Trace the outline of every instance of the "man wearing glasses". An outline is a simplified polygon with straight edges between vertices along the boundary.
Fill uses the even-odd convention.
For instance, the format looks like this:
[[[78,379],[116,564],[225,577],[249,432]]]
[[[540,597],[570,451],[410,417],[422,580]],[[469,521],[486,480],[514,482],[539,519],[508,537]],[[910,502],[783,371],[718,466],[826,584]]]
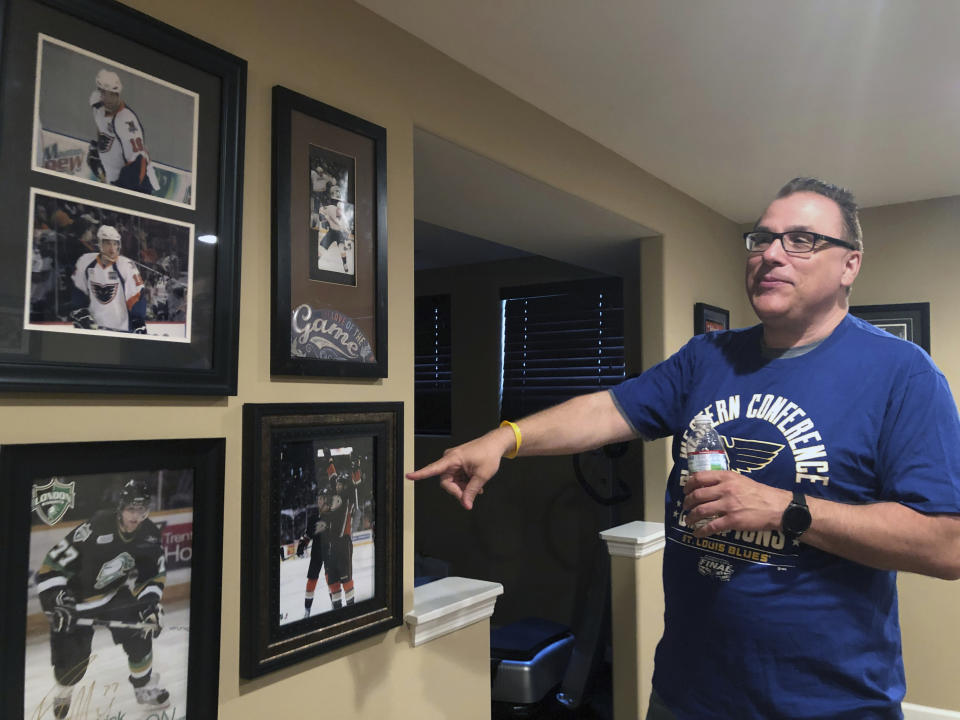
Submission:
[[[848,295],[860,268],[864,249],[855,201],[848,191],[812,178],[798,178],[785,185],[744,239],[747,249],[745,288],[761,325],[697,336],[672,357],[610,391],[581,396],[449,450],[443,458],[407,476],[415,480],[440,475],[443,487],[469,509],[504,457],[580,452],[616,441],[673,436],[674,465],[666,486],[664,561],[665,625],[657,651],[648,720],[809,718],[852,720],[900,718],[905,687],[896,596],[897,569],[948,579],[960,579],[960,416],[945,378],[922,350],[848,314]],[[732,470],[688,473],[683,441],[695,415],[708,412],[723,440]]]

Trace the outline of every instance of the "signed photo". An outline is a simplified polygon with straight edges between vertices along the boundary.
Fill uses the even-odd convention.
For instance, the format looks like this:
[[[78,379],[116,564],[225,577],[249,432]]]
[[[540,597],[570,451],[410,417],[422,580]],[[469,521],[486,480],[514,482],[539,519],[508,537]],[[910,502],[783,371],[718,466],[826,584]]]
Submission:
[[[119,192],[147,196],[154,200],[196,208],[195,169],[197,165],[198,94],[47,35],[39,34],[38,41],[34,125],[33,169],[90,184],[106,185]]]
[[[194,483],[192,470],[164,470],[35,478],[31,488],[30,511],[29,564],[23,718],[73,718],[144,717],[147,713],[167,710],[174,718],[186,717]]]
[[[191,288],[194,226],[154,216],[129,212],[115,207],[33,189],[31,193],[24,328],[37,331],[88,334],[146,340],[190,343]]]

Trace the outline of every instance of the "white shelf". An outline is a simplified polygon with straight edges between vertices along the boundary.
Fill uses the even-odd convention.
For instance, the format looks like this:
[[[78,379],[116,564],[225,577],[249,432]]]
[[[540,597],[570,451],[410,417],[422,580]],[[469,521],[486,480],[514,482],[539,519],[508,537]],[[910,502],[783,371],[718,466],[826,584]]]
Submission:
[[[664,523],[635,521],[600,532],[600,536],[607,544],[610,556],[617,556],[639,558],[661,550],[665,544]]]
[[[410,630],[412,646],[417,646],[439,637],[456,631],[492,615],[497,597],[503,593],[503,586],[498,583],[459,577],[448,577],[414,588],[414,609],[405,615],[405,621]]]

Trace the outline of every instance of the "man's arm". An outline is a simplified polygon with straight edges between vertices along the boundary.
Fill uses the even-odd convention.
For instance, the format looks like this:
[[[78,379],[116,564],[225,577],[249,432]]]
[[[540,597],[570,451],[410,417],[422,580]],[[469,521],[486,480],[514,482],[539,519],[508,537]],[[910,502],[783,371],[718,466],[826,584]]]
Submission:
[[[516,423],[522,437],[518,454],[526,456],[572,454],[611,443],[633,439],[636,434],[621,414],[608,392],[602,391],[574,398],[554,407],[524,418]],[[495,429],[474,440],[447,450],[442,458],[408,475],[407,479],[418,480],[436,476],[441,477],[441,486],[460,501],[464,508],[471,509],[475,498],[489,479],[498,471],[502,457],[516,448],[516,437],[509,426]]]
[[[865,504],[847,504],[806,496],[813,523],[801,537],[800,541],[830,553],[874,568],[912,572],[950,580],[960,579],[960,515],[920,513],[900,503],[884,502]],[[725,471],[697,473],[689,478],[685,486],[684,509],[690,510],[686,523],[692,527],[698,520],[717,516],[695,532],[696,536],[703,537],[730,530],[780,530],[782,515],[793,495],[788,491],[763,485],[737,473]]]

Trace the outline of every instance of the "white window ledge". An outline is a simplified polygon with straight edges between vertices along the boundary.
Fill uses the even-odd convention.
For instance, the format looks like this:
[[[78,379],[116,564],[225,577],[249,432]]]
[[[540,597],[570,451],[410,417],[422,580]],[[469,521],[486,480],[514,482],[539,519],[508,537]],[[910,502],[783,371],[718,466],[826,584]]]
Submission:
[[[661,550],[665,544],[664,523],[635,521],[600,532],[601,538],[607,543],[608,551],[611,556],[619,556],[635,558],[639,558]]]
[[[405,621],[410,630],[412,646],[417,646],[439,637],[456,631],[492,615],[497,597],[503,593],[503,586],[498,583],[459,577],[446,577],[414,588],[414,609],[405,615]]]

